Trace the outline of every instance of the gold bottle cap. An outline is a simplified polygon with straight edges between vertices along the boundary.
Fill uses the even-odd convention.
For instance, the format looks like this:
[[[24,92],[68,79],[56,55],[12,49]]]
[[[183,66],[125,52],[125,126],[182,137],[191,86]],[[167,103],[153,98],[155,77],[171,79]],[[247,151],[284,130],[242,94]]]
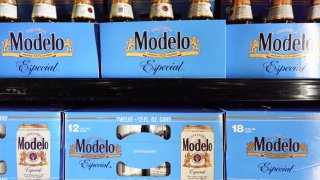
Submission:
[[[172,4],[172,1],[170,0],[152,0],[152,3],[165,3]]]
[[[0,3],[10,4],[13,5],[17,5],[16,0],[0,0]]]
[[[118,3],[122,3],[131,4],[131,0],[112,0],[112,4]]]
[[[251,4],[250,0],[233,0],[232,4],[234,8],[235,7],[246,5],[251,5]]]
[[[210,0],[192,0],[191,3],[200,3],[201,2],[210,3]]]
[[[312,3],[312,5],[319,5],[320,4],[320,0],[313,0]]]
[[[75,0],[75,2],[73,3],[78,4],[86,4],[93,5],[93,0]]]
[[[184,127],[184,130],[208,130],[212,131],[212,127],[210,126],[196,125],[188,125]]]
[[[272,6],[287,5],[292,5],[292,0],[273,0],[272,2]]]
[[[21,128],[48,128],[48,125],[46,124],[22,124],[18,127]]]
[[[55,1],[53,0],[35,0],[34,3],[37,4],[41,3],[46,4],[48,4],[55,5]]]

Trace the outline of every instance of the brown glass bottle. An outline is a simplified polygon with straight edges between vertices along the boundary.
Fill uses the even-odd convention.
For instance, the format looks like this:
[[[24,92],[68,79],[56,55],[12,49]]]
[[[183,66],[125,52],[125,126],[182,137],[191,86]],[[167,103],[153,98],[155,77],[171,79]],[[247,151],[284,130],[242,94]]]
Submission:
[[[13,22],[17,21],[17,5],[16,0],[0,0],[0,22]]]
[[[55,4],[54,0],[35,0],[32,14],[32,21],[35,22],[53,22],[57,21],[57,13]]]
[[[231,15],[229,16],[228,23],[231,24],[248,24],[252,23],[253,19],[251,4],[250,0],[233,0],[232,2]]]
[[[292,23],[294,22],[294,18],[292,6],[292,0],[272,0],[272,5],[269,9],[267,21],[267,23]]]
[[[212,8],[210,1],[211,0],[192,0],[191,3],[188,15],[188,19],[199,20],[206,20],[213,19],[213,15]]]
[[[150,13],[150,17],[149,15],[150,20],[157,21],[162,21],[175,19],[174,18],[172,6],[171,0],[153,0],[152,3]]]
[[[134,17],[132,7],[131,0],[112,0],[112,2],[110,14],[109,19],[110,17],[110,21],[115,22],[120,22],[133,21],[134,19]]]
[[[310,8],[308,12],[307,18],[307,22],[320,22],[320,0],[312,0],[312,2]]]
[[[93,4],[93,0],[75,0],[72,13],[72,22],[95,22],[95,10]]]

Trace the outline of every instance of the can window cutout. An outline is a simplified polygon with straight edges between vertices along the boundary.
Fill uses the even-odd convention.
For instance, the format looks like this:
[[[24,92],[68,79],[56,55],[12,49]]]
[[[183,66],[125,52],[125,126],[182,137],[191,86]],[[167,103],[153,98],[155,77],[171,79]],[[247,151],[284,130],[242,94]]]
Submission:
[[[118,162],[117,165],[116,172],[117,170],[117,175],[120,176],[146,176],[146,172],[142,169],[131,167],[122,162]]]
[[[117,128],[117,133],[116,135],[119,140],[121,140],[126,137],[133,134],[140,133],[151,133],[161,137],[166,140],[167,140],[170,138],[171,134],[171,130],[170,126],[166,125],[119,125]]]
[[[3,175],[7,173],[7,166],[5,161],[1,160],[0,161],[0,175]]]
[[[171,164],[169,162],[165,162],[158,166],[153,168],[151,168],[146,171],[147,175],[147,176],[158,177],[165,177],[170,175],[171,171]]]
[[[117,128],[116,134],[118,139],[120,139],[120,140],[130,135],[143,132],[144,130],[142,125],[119,125]]]
[[[4,124],[0,124],[0,137],[1,139],[5,138],[6,134],[6,126]]]
[[[170,126],[166,125],[150,125],[148,126],[147,126],[149,134],[150,133],[152,133],[161,137],[166,140],[168,140],[170,138],[171,134],[171,130]]]
[[[161,177],[165,177],[170,175],[171,171],[171,166],[169,162],[162,163],[162,164],[156,167],[148,169],[144,169],[136,168],[129,166],[122,162],[118,162],[117,165],[117,175],[120,176],[125,176],[129,177],[136,176],[144,176]]]

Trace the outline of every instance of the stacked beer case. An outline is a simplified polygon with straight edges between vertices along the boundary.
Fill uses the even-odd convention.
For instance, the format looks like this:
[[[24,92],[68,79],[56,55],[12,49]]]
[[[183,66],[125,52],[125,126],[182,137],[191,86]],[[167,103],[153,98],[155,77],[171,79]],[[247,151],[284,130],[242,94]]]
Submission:
[[[320,129],[320,113],[319,109],[274,109],[254,108],[232,109],[226,109],[226,124],[225,128],[226,134],[226,179],[282,179],[299,180],[304,179],[315,180],[319,179],[320,173],[320,153],[319,149],[320,143],[319,139]]]
[[[85,109],[66,111],[60,116],[61,111],[37,110],[16,110],[10,109],[0,109],[0,180],[15,179],[177,179],[185,180],[260,179],[287,179],[294,180],[307,179],[318,180],[320,175],[319,128],[320,110],[307,110],[231,109],[226,111],[155,109],[126,110],[122,109]],[[143,22],[72,23],[65,22],[70,20],[73,2],[57,1],[58,20],[65,23],[24,23],[31,21],[31,2],[19,2],[20,19],[23,23],[0,23],[0,40],[2,44],[0,67],[0,78],[174,78],[319,78],[319,24],[311,23],[303,23],[307,17],[299,11],[308,7],[304,2],[293,1],[296,24],[241,24],[226,25],[225,20],[231,1],[221,1],[221,20],[188,20],[189,2],[177,0],[172,2],[175,21],[147,21],[152,3],[144,1],[134,1],[132,16],[138,21]],[[253,1],[254,23],[264,23],[270,1]],[[97,1],[94,5],[98,21],[103,22],[107,13],[111,11],[112,1]],[[214,7],[214,1],[196,1],[200,3],[206,3]],[[163,6],[159,11],[168,11],[168,6]],[[166,0],[165,5],[171,5],[171,1]],[[120,5],[119,12],[125,10]]]
[[[124,110],[119,109],[115,110],[101,109],[85,109],[65,112],[65,149],[66,154],[65,165],[65,179],[185,179],[204,179],[208,180],[215,179],[223,179],[223,113],[218,111],[184,110],[157,110],[153,109],[145,110]]]
[[[274,15],[271,10],[271,2],[267,0],[258,1],[252,0],[252,3],[245,6],[251,6],[250,11],[253,24],[231,24],[227,26],[227,78],[247,78],[286,79],[291,78],[296,79],[315,78],[319,78],[319,68],[314,68],[319,66],[318,56],[319,58],[319,52],[318,39],[320,27],[318,23],[303,23],[310,21],[307,17],[307,9],[315,8],[319,6],[311,6],[310,2],[304,1],[283,1],[284,3],[272,8],[279,14],[273,18],[280,18],[272,21],[270,17]],[[221,8],[221,18],[228,18],[226,13],[231,6],[231,1],[222,1]],[[276,21],[281,22],[281,18],[288,18],[283,22],[297,22],[295,23],[271,23]],[[276,4],[281,1],[271,1]],[[249,1],[240,1],[248,3]],[[314,12],[317,13],[316,9]]]
[[[62,149],[63,145],[61,127],[62,126],[61,121],[60,111],[47,109],[31,109],[1,108],[0,111],[0,179],[53,179],[60,180],[63,176],[63,156]]]

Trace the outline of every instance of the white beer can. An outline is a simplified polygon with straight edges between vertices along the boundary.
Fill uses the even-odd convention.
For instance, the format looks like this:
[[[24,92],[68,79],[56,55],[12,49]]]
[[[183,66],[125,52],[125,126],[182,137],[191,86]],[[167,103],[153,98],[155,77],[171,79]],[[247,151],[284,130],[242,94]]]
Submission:
[[[130,135],[137,133],[141,133],[142,131],[142,125],[119,125],[117,128],[117,138],[121,140],[122,139]]]
[[[16,148],[17,158],[17,176],[19,180],[50,180],[50,161],[51,163],[50,154],[50,133],[48,127],[48,125],[44,124],[21,124],[17,132]]]
[[[0,124],[0,139],[1,139],[5,138],[6,134],[6,126],[4,124]]]
[[[143,176],[143,169],[142,169],[131,167],[122,162],[118,162],[117,165],[117,174],[120,176]]]
[[[0,161],[0,175],[6,174],[7,172],[7,166],[5,161],[1,160]]]
[[[211,126],[205,126],[198,125],[194,126],[185,126],[181,135],[181,179],[186,180],[214,180],[214,137],[213,132]]]

